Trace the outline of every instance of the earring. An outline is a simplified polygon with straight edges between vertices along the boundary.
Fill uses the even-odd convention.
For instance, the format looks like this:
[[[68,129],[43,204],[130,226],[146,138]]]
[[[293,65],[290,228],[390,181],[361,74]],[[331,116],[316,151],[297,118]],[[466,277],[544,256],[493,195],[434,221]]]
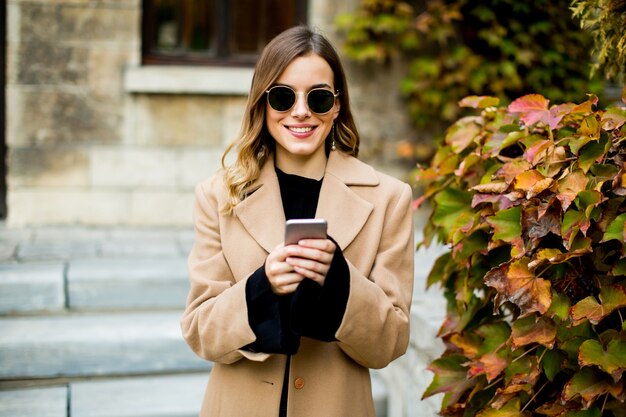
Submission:
[[[336,146],[334,138],[335,134],[334,136],[335,127],[334,122],[332,126],[331,137],[331,151],[335,151],[336,150]]]

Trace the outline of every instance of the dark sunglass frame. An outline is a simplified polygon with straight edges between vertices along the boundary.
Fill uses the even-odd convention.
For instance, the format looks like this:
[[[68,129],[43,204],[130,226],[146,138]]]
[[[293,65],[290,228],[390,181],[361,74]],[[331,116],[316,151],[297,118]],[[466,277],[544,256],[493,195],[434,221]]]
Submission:
[[[320,115],[326,114],[331,111],[334,106],[336,98],[339,96],[339,91],[334,93],[330,90],[322,88],[316,88],[312,89],[305,93],[298,93],[292,88],[288,86],[282,85],[276,85],[266,90],[267,98],[268,103],[272,109],[278,112],[285,112],[290,110],[295,106],[298,94],[305,94],[307,107],[314,113]],[[276,108],[270,97],[271,92],[276,89],[285,89],[291,91],[293,100],[293,101],[289,107],[282,109],[282,107]],[[309,99],[313,97],[314,98],[317,91],[321,92],[328,93],[333,96],[333,100],[331,106],[325,111],[315,111],[314,107],[318,107],[314,102],[312,107]],[[311,93],[315,94],[311,97]],[[325,97],[329,98],[330,96]]]

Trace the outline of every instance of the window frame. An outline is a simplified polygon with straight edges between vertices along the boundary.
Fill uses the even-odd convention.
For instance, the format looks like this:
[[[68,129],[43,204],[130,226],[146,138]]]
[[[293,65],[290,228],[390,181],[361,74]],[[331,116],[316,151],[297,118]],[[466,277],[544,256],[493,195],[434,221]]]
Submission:
[[[169,53],[165,53],[154,50],[152,42],[156,28],[154,15],[155,11],[152,0],[142,0],[141,37],[141,65],[202,65],[240,67],[251,67],[255,64],[258,54],[240,55],[232,55],[229,49],[229,38],[232,34],[228,17],[231,10],[231,2],[227,0],[217,0],[216,9],[216,16],[217,56],[211,56],[199,53],[192,53],[188,51]],[[306,23],[308,16],[308,0],[295,0],[295,24]]]

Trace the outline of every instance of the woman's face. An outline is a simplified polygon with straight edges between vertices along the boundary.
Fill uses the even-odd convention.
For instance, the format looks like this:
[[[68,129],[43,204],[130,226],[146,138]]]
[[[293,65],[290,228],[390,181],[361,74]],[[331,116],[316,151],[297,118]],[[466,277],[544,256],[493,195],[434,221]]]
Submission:
[[[326,160],[324,142],[331,130],[334,119],[339,115],[339,101],[335,99],[333,106],[326,114],[316,114],[307,106],[306,95],[310,90],[320,88],[335,92],[333,71],[327,62],[319,56],[314,54],[310,54],[295,59],[287,66],[274,85],[282,85],[290,87],[297,92],[296,101],[292,108],[283,112],[273,109],[266,100],[266,127],[276,142],[276,155],[278,168],[287,169],[292,173],[298,173],[298,166],[310,160]]]

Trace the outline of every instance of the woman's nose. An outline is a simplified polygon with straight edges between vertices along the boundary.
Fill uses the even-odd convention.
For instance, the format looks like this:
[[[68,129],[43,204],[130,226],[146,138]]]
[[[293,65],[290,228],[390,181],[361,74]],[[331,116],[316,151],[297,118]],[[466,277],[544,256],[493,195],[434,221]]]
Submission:
[[[296,101],[292,110],[292,117],[305,117],[310,115],[310,111],[306,102],[306,94],[303,92],[297,92],[296,95]]]

